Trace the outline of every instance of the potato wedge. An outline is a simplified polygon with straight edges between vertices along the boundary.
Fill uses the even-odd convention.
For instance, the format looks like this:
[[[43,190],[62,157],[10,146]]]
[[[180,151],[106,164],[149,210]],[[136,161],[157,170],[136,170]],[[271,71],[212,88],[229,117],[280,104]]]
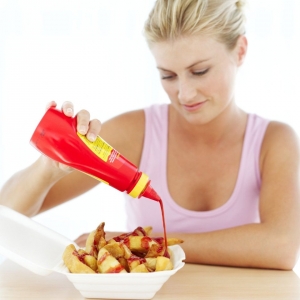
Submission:
[[[65,264],[71,273],[95,273],[95,271],[87,265],[85,264],[84,260],[84,256],[83,254],[79,254],[74,245],[70,244],[71,245],[67,246],[63,254],[63,260]]]
[[[141,264],[139,265],[133,269],[132,268],[131,273],[149,273],[149,271],[145,264]]]
[[[126,271],[117,259],[112,256],[109,252],[109,251],[104,248],[102,248],[99,250],[97,263],[98,267],[98,272],[101,273],[126,273]]]
[[[103,221],[96,229],[90,233],[87,239],[86,244],[85,251],[96,258],[97,258],[98,254],[98,251],[107,243],[105,239],[105,235],[104,228],[105,224]]]
[[[156,262],[156,266],[155,270],[156,272],[159,271],[171,270],[173,269],[173,265],[170,259],[162,256],[158,256],[160,257],[157,257]]]

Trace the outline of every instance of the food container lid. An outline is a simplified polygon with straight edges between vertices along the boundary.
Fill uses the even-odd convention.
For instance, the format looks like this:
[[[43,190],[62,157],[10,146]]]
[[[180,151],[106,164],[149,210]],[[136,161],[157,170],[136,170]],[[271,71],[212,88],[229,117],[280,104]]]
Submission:
[[[59,271],[61,268],[62,255],[67,245],[75,243],[62,235],[19,213],[7,207],[0,205],[0,254],[39,275],[47,275],[54,271]]]

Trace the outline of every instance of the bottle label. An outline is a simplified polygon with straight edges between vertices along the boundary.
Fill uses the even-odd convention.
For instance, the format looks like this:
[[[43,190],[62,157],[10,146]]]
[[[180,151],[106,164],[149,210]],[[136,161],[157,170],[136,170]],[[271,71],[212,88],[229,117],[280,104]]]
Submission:
[[[89,141],[85,136],[77,132],[77,134],[82,141],[84,142],[87,147],[101,159],[105,162],[108,163],[112,164],[115,168],[119,168],[122,164],[118,159],[120,155],[121,154],[117,151],[100,137],[101,136],[97,136],[96,140],[93,142]]]

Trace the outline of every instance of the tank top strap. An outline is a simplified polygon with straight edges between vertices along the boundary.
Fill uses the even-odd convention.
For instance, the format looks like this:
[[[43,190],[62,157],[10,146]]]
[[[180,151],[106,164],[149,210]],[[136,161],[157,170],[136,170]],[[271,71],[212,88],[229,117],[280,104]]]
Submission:
[[[259,159],[260,161],[260,154],[261,148],[267,127],[270,121],[259,116],[255,114],[248,114],[248,120],[247,127],[244,140],[243,150],[243,154],[240,169],[240,176],[246,176],[251,169],[253,171],[252,176],[255,178],[257,186],[260,190],[261,183],[260,166]]]
[[[167,149],[168,123],[168,104],[156,104],[148,107],[144,109],[145,115],[145,131],[143,149],[140,166],[139,165],[140,170],[149,170],[153,178],[153,174],[161,179],[163,179],[165,172]],[[149,158],[152,158],[150,163]]]

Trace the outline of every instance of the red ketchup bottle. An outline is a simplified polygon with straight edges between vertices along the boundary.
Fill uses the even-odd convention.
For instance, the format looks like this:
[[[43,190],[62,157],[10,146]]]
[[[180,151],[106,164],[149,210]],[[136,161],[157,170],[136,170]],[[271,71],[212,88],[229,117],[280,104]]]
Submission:
[[[100,137],[98,135],[94,142],[90,142],[86,137],[76,131],[77,119],[65,116],[63,112],[51,106],[46,112],[34,132],[31,138],[30,143],[41,152],[52,159],[81,171],[109,185],[122,192],[126,191],[132,198],[139,198],[142,196],[156,201],[161,202],[160,198],[153,188],[151,187],[149,177],[144,173],[139,171],[135,165],[134,165]]]

